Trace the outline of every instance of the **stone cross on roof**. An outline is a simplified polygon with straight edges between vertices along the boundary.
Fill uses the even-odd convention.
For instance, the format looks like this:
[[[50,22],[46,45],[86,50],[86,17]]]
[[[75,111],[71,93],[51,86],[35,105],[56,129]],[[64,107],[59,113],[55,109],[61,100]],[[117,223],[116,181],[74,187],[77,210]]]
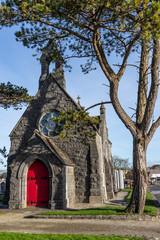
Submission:
[[[80,100],[81,98],[78,94],[77,100],[78,98],[78,103],[80,106]]]

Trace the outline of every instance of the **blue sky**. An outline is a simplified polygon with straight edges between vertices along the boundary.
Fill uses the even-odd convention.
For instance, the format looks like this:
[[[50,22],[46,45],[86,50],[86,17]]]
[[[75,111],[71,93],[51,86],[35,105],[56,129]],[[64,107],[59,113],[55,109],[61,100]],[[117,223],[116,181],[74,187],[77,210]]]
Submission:
[[[6,82],[10,81],[11,83],[26,87],[28,90],[30,95],[35,95],[38,89],[38,83],[41,69],[40,64],[32,54],[34,54],[35,50],[26,48],[20,43],[15,41],[14,33],[14,29],[7,28],[0,30],[0,82]],[[80,101],[82,106],[88,107],[98,102],[105,101],[109,101],[108,88],[102,84],[108,84],[107,80],[100,68],[85,75],[81,72],[80,65],[82,60],[75,60],[69,60],[73,68],[71,73],[65,72],[67,92],[77,101],[77,95],[81,97]],[[132,165],[132,137],[129,131],[125,127],[114,111],[111,105],[106,105],[106,118],[109,131],[109,137],[112,144],[112,154],[117,155],[122,158],[129,158],[130,165]],[[127,71],[120,85],[119,97],[122,105],[126,110],[130,116],[134,113],[129,107],[135,108],[137,93],[137,82],[138,78],[136,70],[130,67],[128,67]],[[12,109],[6,110],[0,108],[0,147],[6,146],[7,150],[9,150],[10,144],[9,134],[23,113],[26,108],[16,111]],[[160,162],[159,152],[160,144],[160,129],[158,129],[148,148],[147,155],[147,159],[148,165],[159,164]],[[99,115],[99,106],[90,111],[90,115]],[[110,59],[111,64],[116,64],[120,61],[113,55]],[[135,54],[130,58],[129,63],[139,61]],[[156,117],[160,112],[158,105],[159,101],[158,98],[155,114]],[[0,170],[5,167],[0,166]]]

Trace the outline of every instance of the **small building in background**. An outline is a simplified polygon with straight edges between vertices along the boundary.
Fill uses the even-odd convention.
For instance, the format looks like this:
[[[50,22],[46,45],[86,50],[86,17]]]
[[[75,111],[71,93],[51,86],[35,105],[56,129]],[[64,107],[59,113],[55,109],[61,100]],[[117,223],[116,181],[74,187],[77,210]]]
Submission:
[[[160,180],[160,169],[156,168],[152,169],[154,168],[149,168],[147,169],[148,177],[148,181],[150,184],[154,184],[154,182],[158,180],[159,182]]]
[[[147,170],[149,177],[150,178],[160,178],[160,169],[148,169],[148,172]]]
[[[117,191],[123,189],[124,189],[124,175],[123,170],[118,169],[120,170],[115,170],[115,184],[116,186],[115,187]]]

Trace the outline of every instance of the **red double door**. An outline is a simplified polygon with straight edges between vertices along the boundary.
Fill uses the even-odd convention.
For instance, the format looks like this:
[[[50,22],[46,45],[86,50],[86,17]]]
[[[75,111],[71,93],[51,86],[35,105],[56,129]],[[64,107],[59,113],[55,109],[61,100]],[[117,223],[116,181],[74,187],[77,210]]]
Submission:
[[[30,167],[28,171],[27,178],[27,206],[39,206],[46,207],[48,206],[49,194],[49,175],[48,170],[44,163],[42,161],[38,160],[36,160]]]

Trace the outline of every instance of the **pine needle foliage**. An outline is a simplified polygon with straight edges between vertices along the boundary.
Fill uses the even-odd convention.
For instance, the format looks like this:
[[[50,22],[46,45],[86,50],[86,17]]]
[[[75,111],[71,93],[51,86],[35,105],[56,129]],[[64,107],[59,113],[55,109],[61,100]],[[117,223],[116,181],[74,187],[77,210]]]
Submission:
[[[63,141],[67,141],[68,138],[72,138],[74,135],[74,137],[78,134],[79,137],[80,135],[81,140],[86,143],[91,141],[95,139],[97,127],[100,122],[98,117],[92,117],[88,115],[90,114],[83,109],[85,108],[81,108],[81,110],[79,109],[75,109],[77,110],[70,109],[64,112],[61,112],[59,117],[57,118],[53,118],[53,120],[57,122],[57,127],[58,129],[61,128],[60,137]]]
[[[3,83],[0,84],[0,107],[4,108],[5,109],[9,109],[7,108],[13,107],[15,110],[23,108],[22,107],[22,106],[27,104],[34,98],[28,94],[28,90],[27,89],[22,87],[22,86],[13,85],[12,83],[8,82],[7,84]]]

